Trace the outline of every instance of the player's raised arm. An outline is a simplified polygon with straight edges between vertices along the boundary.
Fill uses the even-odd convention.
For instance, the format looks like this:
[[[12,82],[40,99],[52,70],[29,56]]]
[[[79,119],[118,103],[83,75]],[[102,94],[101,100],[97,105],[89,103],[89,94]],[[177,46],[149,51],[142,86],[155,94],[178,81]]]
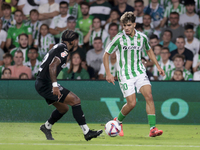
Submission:
[[[57,80],[56,76],[57,78],[57,67],[61,62],[60,58],[59,58],[56,56],[55,56],[52,61],[50,65],[49,63],[49,69],[50,77],[52,82],[53,90],[53,95],[57,95],[58,97],[59,100],[61,95],[59,88],[58,87]]]
[[[109,58],[110,54],[106,52],[105,51],[103,58],[103,63],[105,68],[106,74],[106,79],[109,83],[113,83],[113,85],[115,85],[114,80],[115,82],[114,77],[110,72],[109,65]]]
[[[158,70],[160,75],[165,76],[165,72],[164,71],[160,66],[158,63],[154,53],[152,49],[151,49],[147,51],[147,53],[149,57],[156,66]]]

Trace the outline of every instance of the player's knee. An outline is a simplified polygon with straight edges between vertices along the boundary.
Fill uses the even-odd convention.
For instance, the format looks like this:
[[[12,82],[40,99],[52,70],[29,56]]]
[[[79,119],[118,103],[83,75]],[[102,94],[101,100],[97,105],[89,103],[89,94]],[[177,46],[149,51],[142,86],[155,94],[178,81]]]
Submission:
[[[129,108],[133,109],[136,105],[136,101],[131,101],[133,102],[128,103]]]
[[[148,93],[145,95],[145,99],[149,101],[153,101],[153,98],[152,93]]]
[[[81,102],[79,97],[75,95],[74,97],[73,95],[73,102],[72,106],[76,105],[81,103]]]

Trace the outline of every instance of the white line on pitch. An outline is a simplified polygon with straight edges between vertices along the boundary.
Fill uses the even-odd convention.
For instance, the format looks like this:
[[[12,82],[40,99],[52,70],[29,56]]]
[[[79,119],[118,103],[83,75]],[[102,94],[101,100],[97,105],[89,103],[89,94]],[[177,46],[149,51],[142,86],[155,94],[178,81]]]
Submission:
[[[58,145],[74,146],[116,146],[114,147],[119,146],[134,147],[200,147],[200,146],[190,145],[136,145],[122,144],[118,145],[114,144],[62,144],[56,143],[58,144],[54,143],[0,143],[0,145],[47,145],[45,146],[51,145],[60,146]]]

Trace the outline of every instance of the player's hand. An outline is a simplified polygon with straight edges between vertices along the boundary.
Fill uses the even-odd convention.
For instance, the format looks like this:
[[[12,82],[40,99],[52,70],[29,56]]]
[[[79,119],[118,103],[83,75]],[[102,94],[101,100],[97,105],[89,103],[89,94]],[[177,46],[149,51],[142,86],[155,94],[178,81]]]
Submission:
[[[163,69],[161,68],[159,68],[158,71],[160,75],[165,76],[165,73]]]
[[[115,82],[114,77],[112,74],[108,74],[107,76],[106,74],[106,79],[108,83],[113,83],[113,85],[115,85],[114,80]]]
[[[53,95],[57,95],[58,97],[58,101],[61,97],[61,94],[59,88],[57,87],[53,87]]]

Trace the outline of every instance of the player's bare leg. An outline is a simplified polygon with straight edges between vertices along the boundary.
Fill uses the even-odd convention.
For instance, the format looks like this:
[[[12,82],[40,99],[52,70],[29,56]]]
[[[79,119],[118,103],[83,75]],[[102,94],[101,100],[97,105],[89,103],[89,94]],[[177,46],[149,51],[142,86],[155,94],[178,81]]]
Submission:
[[[156,122],[155,109],[152,93],[151,89],[151,85],[145,85],[141,87],[140,90],[140,91],[143,95],[146,101],[146,110],[148,117],[148,119],[150,127],[150,131],[149,136],[152,137],[158,136],[162,134],[163,132],[162,130],[158,130],[155,126]]]
[[[68,105],[63,103],[57,102],[53,103],[53,104],[56,108],[52,113],[50,117],[46,123],[42,125],[41,125],[40,129],[45,135],[48,141],[49,140],[54,140],[53,136],[52,138],[51,129],[53,124],[62,118],[62,117],[69,109]]]
[[[116,120],[121,126],[121,130],[119,134],[120,136],[124,136],[122,122],[126,115],[128,115],[131,110],[136,106],[136,97],[135,93],[127,97],[126,98],[127,102],[122,108],[118,116],[119,117],[114,118],[114,120]]]
[[[83,132],[84,136],[87,141],[93,139],[91,138],[96,138],[98,136],[103,132],[102,130],[96,131],[94,131],[90,130],[86,123],[85,117],[82,110],[81,106],[81,102],[79,97],[73,93],[71,91],[67,96],[64,101],[64,105],[65,104],[72,106],[72,109],[73,115],[75,119],[81,128]]]

